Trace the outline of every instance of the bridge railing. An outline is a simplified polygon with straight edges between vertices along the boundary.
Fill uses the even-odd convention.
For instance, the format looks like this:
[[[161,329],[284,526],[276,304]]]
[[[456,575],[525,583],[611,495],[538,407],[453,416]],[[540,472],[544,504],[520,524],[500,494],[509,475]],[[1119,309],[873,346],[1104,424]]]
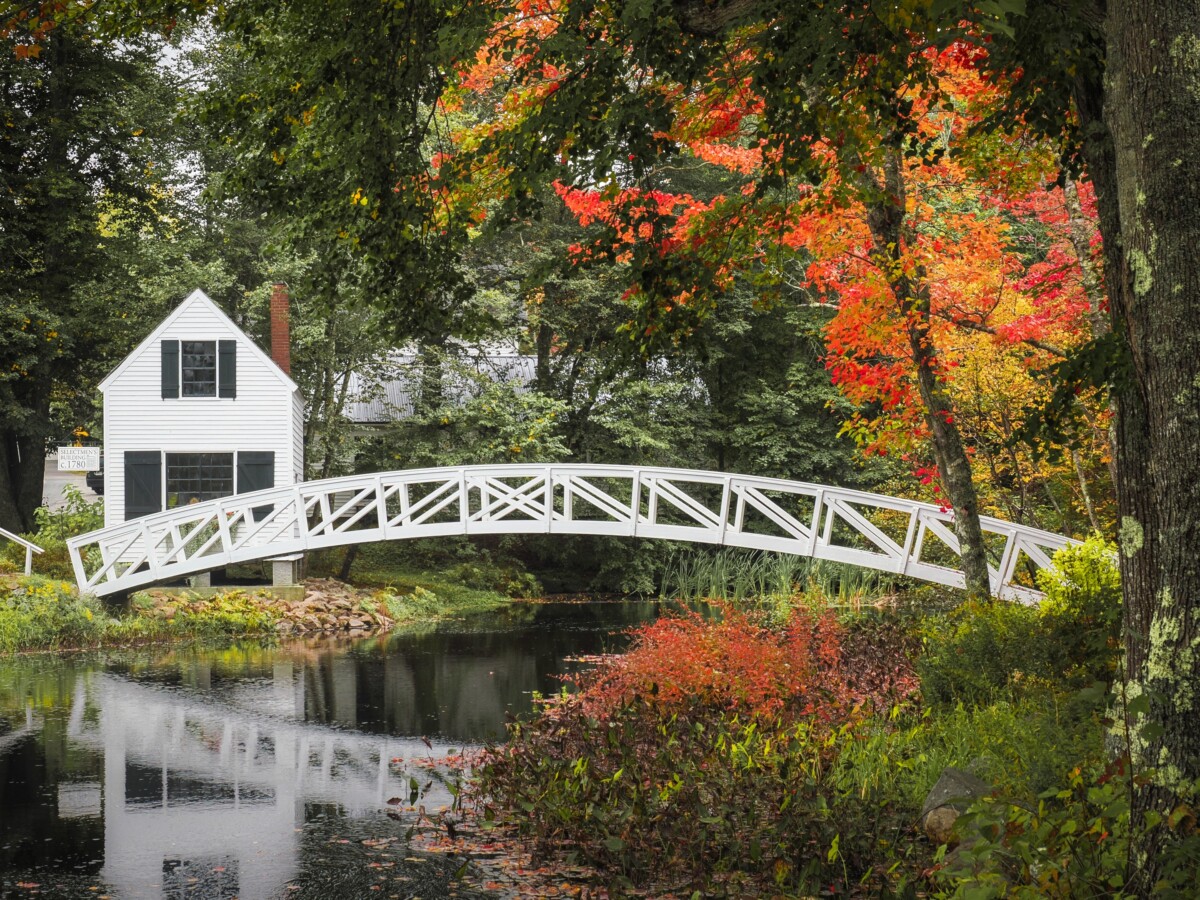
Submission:
[[[232,564],[353,543],[446,535],[505,533],[563,533],[658,538],[774,551],[857,565],[950,586],[963,586],[952,513],[927,503],[823,485],[725,473],[645,467],[529,464],[421,469],[348,476],[227,497],[163,512],[73,538],[68,543],[80,588],[103,596]],[[1030,603],[1040,598],[1030,572],[1049,564],[1054,551],[1073,542],[1059,535],[985,516],[981,521],[992,562],[990,569],[993,594]]]
[[[42,548],[20,536],[4,529],[0,527],[0,538],[6,539],[18,544],[25,549],[24,575],[28,576],[32,574],[32,561],[34,553],[39,554],[44,552]]]

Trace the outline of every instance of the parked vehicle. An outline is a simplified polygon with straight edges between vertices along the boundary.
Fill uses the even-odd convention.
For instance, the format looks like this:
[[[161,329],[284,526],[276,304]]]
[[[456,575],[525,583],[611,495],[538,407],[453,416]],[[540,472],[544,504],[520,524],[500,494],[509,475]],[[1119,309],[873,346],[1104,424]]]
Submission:
[[[101,453],[101,464],[99,470],[87,472],[85,478],[87,486],[95,493],[100,496],[104,496],[104,462],[103,453]]]

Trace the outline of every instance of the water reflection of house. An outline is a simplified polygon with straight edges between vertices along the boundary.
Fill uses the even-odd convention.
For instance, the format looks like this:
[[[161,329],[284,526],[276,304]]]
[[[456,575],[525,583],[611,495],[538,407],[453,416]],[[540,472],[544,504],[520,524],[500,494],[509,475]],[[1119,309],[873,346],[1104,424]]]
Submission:
[[[79,851],[57,850],[43,859],[101,882],[122,898],[252,898],[281,896],[290,880],[305,875],[305,839],[320,834],[305,824],[318,812],[373,822],[392,796],[408,796],[408,775],[426,771],[422,764],[468,742],[502,736],[506,710],[527,707],[529,691],[553,689],[546,675],[560,671],[560,655],[521,636],[461,632],[383,639],[385,646],[317,640],[272,650],[250,648],[220,653],[175,650],[127,675],[97,670],[97,660],[71,660],[53,677],[34,676],[0,699],[6,718],[0,729],[15,745],[35,782],[20,781],[28,797],[57,797],[37,808],[45,822],[0,821],[24,842],[43,849],[50,834],[64,835]],[[438,781],[420,800],[431,811],[452,802],[448,790]],[[43,728],[44,722],[62,723],[62,718],[39,711],[70,703],[66,727]],[[429,750],[420,738],[394,738],[393,733],[442,735]],[[0,745],[0,768],[12,757]],[[51,832],[46,822],[71,825]],[[47,756],[51,743],[59,766]]]
[[[273,897],[299,871],[300,829],[305,823],[305,804],[330,804],[352,816],[377,812],[389,797],[404,793],[408,773],[389,760],[425,758],[429,752],[421,741],[369,736],[302,722],[306,701],[305,680],[290,661],[276,662],[272,678],[238,685],[234,701],[188,691],[169,690],[105,674],[92,675],[90,689],[99,711],[99,724],[90,726],[82,714],[72,716],[74,739],[95,745],[104,754],[104,866],[100,876],[119,896],[207,899]],[[433,808],[450,802],[450,794],[436,786],[422,799]],[[352,673],[337,680],[343,693],[353,681]]]

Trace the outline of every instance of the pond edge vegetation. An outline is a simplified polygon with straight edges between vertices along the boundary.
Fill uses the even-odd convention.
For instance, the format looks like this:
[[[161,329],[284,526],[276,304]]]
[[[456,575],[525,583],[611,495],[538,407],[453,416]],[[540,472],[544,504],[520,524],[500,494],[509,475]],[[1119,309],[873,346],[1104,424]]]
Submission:
[[[1040,606],[974,601],[922,616],[864,615],[793,602],[726,608],[719,621],[685,615],[638,628],[630,651],[580,676],[577,691],[550,698],[542,712],[511,726],[508,743],[486,751],[466,792],[464,807],[488,840],[520,847],[539,865],[584,866],[614,896],[755,896],[1120,897],[1134,881],[1130,800],[1134,788],[1154,774],[1132,768],[1128,746],[1146,727],[1137,703],[1124,703],[1119,643],[1120,589],[1111,546],[1096,538],[1060,552],[1039,585],[1049,596]],[[1181,806],[1164,823],[1179,837],[1156,885],[1157,896],[1192,897],[1200,852],[1193,811]],[[931,791],[944,773],[962,770],[986,787],[971,798],[935,801]],[[920,827],[930,802],[948,810],[949,829],[940,833]]]

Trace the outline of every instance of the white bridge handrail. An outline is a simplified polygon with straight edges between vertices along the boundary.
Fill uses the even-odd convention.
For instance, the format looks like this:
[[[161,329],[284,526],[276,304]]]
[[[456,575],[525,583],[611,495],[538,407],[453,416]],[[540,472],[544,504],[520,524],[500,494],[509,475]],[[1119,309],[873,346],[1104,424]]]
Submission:
[[[32,558],[33,554],[41,554],[45,551],[40,547],[25,539],[0,527],[0,537],[5,538],[18,544],[25,548],[25,562],[24,573],[27,577],[32,574]]]
[[[928,503],[824,485],[710,471],[586,464],[504,464],[393,471],[313,481],[198,503],[139,518],[70,539],[68,545],[80,590],[105,596],[231,564],[356,543],[435,536],[495,533],[599,534],[668,539],[766,550],[853,564],[949,586],[963,586],[952,512]],[[1021,572],[1049,566],[1054,551],[1076,542],[1060,535],[990,517],[981,517],[985,539],[991,539],[991,591],[1002,598],[1036,603],[1042,592],[1018,581]]]

